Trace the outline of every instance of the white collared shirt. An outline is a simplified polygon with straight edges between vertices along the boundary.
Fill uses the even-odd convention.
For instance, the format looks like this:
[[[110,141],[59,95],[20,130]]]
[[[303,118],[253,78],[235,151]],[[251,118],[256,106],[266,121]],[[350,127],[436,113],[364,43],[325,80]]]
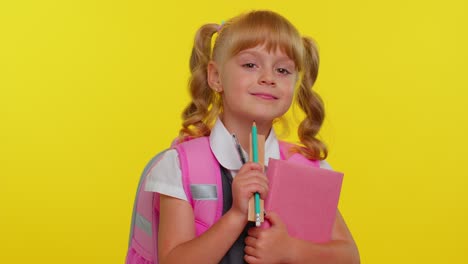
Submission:
[[[164,155],[156,165],[149,172],[145,187],[145,191],[155,192],[180,199],[187,201],[188,200],[183,187],[182,176],[179,163],[178,154],[176,150],[172,149],[165,152]],[[221,120],[218,117],[209,137],[210,147],[216,159],[222,166],[230,171],[232,176],[234,177],[242,165],[233,137],[225,127]],[[273,128],[265,141],[265,150],[264,155],[265,166],[268,166],[268,162],[269,158],[280,159],[279,143]],[[242,150],[247,160],[248,160],[248,155],[246,151]]]
[[[147,180],[144,190],[147,191],[155,192],[183,200],[188,201],[183,187],[182,176],[179,163],[178,154],[175,149],[171,149],[165,152],[163,156],[151,170],[147,176]],[[242,163],[238,154],[235,143],[232,136],[218,117],[209,137],[210,147],[215,157],[222,166],[230,171],[231,175],[234,177],[241,167]],[[273,129],[272,128],[265,142],[265,149],[264,156],[265,166],[268,166],[269,158],[280,159],[279,142]],[[320,168],[332,169],[328,163],[324,160],[320,162]],[[242,150],[245,158],[248,160],[248,155],[246,151]]]

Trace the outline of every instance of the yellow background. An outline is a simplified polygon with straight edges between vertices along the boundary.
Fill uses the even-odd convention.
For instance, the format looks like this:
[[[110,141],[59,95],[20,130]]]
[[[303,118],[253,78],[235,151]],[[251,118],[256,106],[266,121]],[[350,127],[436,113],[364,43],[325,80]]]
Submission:
[[[326,102],[327,118],[321,135],[330,148],[329,161],[334,168],[345,172],[340,208],[360,249],[362,263],[467,263],[468,237],[468,179],[468,145],[466,140],[468,121],[467,41],[468,9],[465,0],[429,1],[221,1],[98,1],[20,0],[0,2],[0,263],[122,263],[125,257],[133,201],[138,179],[147,161],[155,154],[168,146],[180,127],[180,112],[187,102],[188,59],[195,30],[205,22],[218,23],[243,11],[259,8],[268,8],[279,12],[291,20],[303,34],[313,36],[320,46],[321,66],[316,88]]]

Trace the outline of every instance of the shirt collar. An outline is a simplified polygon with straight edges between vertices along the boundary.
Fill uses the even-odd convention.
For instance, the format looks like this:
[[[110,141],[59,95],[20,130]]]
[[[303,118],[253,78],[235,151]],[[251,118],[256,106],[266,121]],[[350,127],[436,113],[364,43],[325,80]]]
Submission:
[[[211,150],[220,164],[224,167],[229,170],[238,170],[242,167],[242,163],[238,154],[235,142],[232,136],[229,132],[225,127],[221,120],[218,118],[215,123],[214,127],[212,128],[211,133],[209,138]],[[264,155],[265,166],[268,166],[269,157],[270,158],[280,159],[280,153],[278,140],[275,133],[272,128],[265,142],[265,157]],[[248,153],[242,149],[244,156],[248,161]]]

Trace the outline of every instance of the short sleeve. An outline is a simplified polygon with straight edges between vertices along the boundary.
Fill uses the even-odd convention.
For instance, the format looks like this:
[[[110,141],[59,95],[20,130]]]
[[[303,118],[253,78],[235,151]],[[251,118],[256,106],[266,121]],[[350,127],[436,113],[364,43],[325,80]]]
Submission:
[[[320,168],[331,170],[333,170],[331,166],[328,162],[324,160],[320,160],[319,163]]]
[[[146,191],[155,192],[183,200],[188,201],[188,200],[183,187],[182,176],[180,167],[179,162],[178,154],[176,150],[172,149],[165,152],[162,157],[150,170],[146,177],[147,177],[145,186],[144,190]]]

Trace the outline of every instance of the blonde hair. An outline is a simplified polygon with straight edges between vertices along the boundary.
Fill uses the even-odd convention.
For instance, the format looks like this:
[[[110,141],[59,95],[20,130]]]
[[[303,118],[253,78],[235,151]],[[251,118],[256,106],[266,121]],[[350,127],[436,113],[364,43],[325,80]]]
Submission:
[[[189,83],[189,88],[192,100],[182,113],[183,122],[178,141],[180,142],[192,138],[208,136],[217,117],[222,111],[222,98],[209,87],[207,79],[207,67],[211,59],[221,64],[243,50],[264,44],[270,52],[278,48],[294,61],[298,71],[302,73],[301,83],[296,91],[296,103],[306,115],[305,119],[299,124],[298,135],[300,140],[303,145],[293,149],[308,158],[314,160],[326,158],[328,153],[325,144],[316,137],[325,117],[323,103],[320,97],[312,88],[318,75],[319,58],[317,48],[313,40],[306,37],[301,37],[296,28],[286,19],[280,15],[271,11],[252,11],[233,18],[222,25],[212,24],[205,24],[197,31],[190,60],[191,77]],[[212,39],[216,32],[218,34],[212,50]]]

